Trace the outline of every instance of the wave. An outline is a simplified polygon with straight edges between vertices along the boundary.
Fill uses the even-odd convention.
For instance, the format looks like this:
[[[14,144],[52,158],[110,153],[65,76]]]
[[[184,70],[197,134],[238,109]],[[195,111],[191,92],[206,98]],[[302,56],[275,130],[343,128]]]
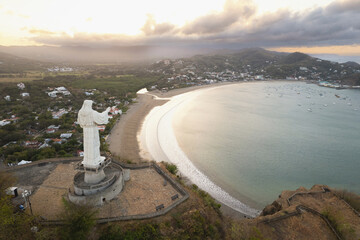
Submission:
[[[205,90],[203,89],[179,95],[174,97],[167,103],[159,107],[154,108],[146,117],[140,133],[139,140],[142,149],[140,154],[145,158],[149,159],[149,156],[159,162],[163,161],[172,163],[177,166],[181,174],[187,177],[192,182],[207,192],[218,201],[246,215],[254,217],[260,214],[259,210],[250,207],[233,197],[213,182],[193,164],[180,147],[176,139],[172,125],[172,120],[176,112],[180,106],[189,102]]]

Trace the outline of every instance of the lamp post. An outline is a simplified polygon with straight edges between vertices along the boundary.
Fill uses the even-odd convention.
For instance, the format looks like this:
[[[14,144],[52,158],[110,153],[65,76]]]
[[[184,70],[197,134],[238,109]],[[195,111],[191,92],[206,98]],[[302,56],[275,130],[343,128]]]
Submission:
[[[22,195],[25,200],[26,206],[27,208],[27,204],[28,205],[30,209],[31,215],[33,215],[31,204],[29,196],[31,195],[31,191],[24,190],[24,193],[23,191]]]

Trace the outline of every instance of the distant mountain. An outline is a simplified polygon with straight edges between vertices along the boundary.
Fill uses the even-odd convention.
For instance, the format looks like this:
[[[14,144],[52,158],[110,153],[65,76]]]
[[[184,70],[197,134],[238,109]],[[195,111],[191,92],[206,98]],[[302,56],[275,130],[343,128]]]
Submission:
[[[307,55],[303,53],[298,52],[294,52],[294,53],[289,54],[281,59],[279,62],[279,63],[286,64],[293,64],[303,62],[309,61],[313,59],[313,58],[308,55]]]
[[[115,63],[141,61],[152,61],[167,58],[189,57],[195,54],[200,54],[209,53],[211,50],[200,48],[174,47],[144,46],[111,47],[103,48],[94,48],[79,46],[60,47],[44,46],[12,46],[10,47],[0,46],[0,52],[4,52],[22,57],[34,59],[47,62],[94,63]]]
[[[24,58],[1,52],[0,53],[0,73],[17,73],[29,70],[38,70],[43,69],[43,68],[46,64],[43,62],[38,61]]]
[[[351,67],[360,67],[360,64],[357,63],[353,61],[347,61],[349,62],[345,62],[344,65]]]

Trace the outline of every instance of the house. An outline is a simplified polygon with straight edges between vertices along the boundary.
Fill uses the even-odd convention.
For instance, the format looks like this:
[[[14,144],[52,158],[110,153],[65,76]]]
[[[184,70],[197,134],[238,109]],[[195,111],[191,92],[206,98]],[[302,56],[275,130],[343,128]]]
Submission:
[[[48,92],[48,96],[53,97],[53,98],[57,97],[57,95],[58,91],[50,91],[52,92]]]
[[[118,114],[122,115],[120,114],[122,114],[122,110],[120,110],[117,108],[115,107],[117,106],[113,106],[113,108],[112,106],[109,112],[109,113],[113,115]]]
[[[100,132],[104,132],[104,131],[106,127],[105,125],[98,125],[98,129]]]
[[[10,124],[11,122],[6,119],[0,121],[0,126],[4,126]]]
[[[40,147],[40,146],[43,144],[37,141],[26,141],[24,145],[24,146],[28,148],[32,148],[36,149]]]
[[[60,136],[60,138],[64,139],[63,138],[67,139],[72,137],[72,133],[62,133]]]
[[[50,145],[48,143],[44,143],[38,148],[41,149],[46,147],[50,147]]]
[[[80,157],[84,157],[84,151],[78,150],[77,153],[78,156]]]
[[[53,142],[53,144],[61,144],[67,141],[65,139],[61,139],[55,138],[50,140],[54,141]]]
[[[63,86],[55,88],[55,90],[60,92],[65,91],[66,91],[68,90],[64,87]]]
[[[11,101],[11,97],[8,95],[3,98],[7,101]]]
[[[69,112],[64,109],[60,109],[58,112],[54,112],[52,113],[53,119],[58,119],[65,114],[66,114]]]
[[[25,84],[23,83],[19,83],[18,82],[17,87],[21,90],[25,89]]]
[[[60,125],[56,126],[55,125],[51,125],[47,127],[49,128],[46,129],[46,133],[53,133],[57,131],[59,129]]]
[[[31,95],[29,93],[26,92],[19,94],[23,97],[29,97]]]

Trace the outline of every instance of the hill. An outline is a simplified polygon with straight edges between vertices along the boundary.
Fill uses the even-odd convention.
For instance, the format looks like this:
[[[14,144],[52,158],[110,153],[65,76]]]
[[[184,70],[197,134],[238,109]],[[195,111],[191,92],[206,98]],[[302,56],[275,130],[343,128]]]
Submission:
[[[40,70],[44,68],[45,63],[38,61],[24,58],[5,53],[1,52],[0,53],[0,73],[19,73],[30,70]]]

